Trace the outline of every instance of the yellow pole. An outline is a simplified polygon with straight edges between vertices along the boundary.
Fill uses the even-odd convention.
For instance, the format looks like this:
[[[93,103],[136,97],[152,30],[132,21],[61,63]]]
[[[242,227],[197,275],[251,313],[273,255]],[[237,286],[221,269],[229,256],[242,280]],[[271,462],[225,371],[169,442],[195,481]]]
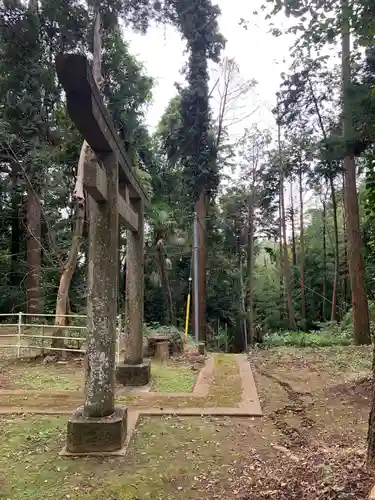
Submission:
[[[186,312],[185,331],[185,343],[187,343],[188,336],[189,318],[190,309],[191,293],[191,283],[192,279],[190,275],[189,280],[189,288],[187,300]]]
[[[185,343],[187,342],[188,336],[189,317],[190,305],[190,298],[191,296],[189,292],[187,299],[186,314],[185,331]]]

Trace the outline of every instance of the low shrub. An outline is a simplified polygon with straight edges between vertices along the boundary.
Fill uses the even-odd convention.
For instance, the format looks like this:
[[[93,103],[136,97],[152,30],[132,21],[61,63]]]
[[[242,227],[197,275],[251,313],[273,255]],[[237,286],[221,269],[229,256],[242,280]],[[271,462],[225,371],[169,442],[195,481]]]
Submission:
[[[345,332],[334,331],[327,329],[316,332],[290,331],[267,334],[264,338],[264,347],[279,347],[283,346],[300,347],[318,347],[339,346],[343,346],[352,344],[352,337]]]

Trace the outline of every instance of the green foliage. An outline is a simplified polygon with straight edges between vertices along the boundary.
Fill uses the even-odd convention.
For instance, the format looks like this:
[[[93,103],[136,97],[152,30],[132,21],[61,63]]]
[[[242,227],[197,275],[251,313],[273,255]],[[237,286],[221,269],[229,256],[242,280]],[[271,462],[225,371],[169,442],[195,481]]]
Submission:
[[[224,46],[224,39],[218,30],[218,17],[220,13],[218,7],[213,5],[210,0],[183,0],[168,2],[157,2],[153,4],[154,9],[146,13],[148,2],[144,1],[142,5],[136,8],[132,1],[128,2],[134,9],[134,13],[128,16],[128,20],[138,19],[142,28],[149,22],[150,17],[169,20],[180,30],[182,37],[186,40],[189,57],[186,73],[187,86],[179,89],[179,94],[171,100],[170,104],[159,126],[158,134],[163,144],[163,148],[172,164],[180,163],[183,167],[185,183],[188,189],[188,193],[194,201],[203,190],[215,194],[219,181],[217,163],[217,145],[214,140],[211,123],[211,116],[209,107],[208,70],[208,59],[218,63],[221,50]],[[142,25],[140,12],[146,16]]]
[[[318,331],[312,331],[308,332],[298,331],[293,332],[287,331],[267,334],[265,337],[265,347],[272,347],[290,346],[299,347],[322,347],[340,345],[348,345],[352,344],[352,310],[350,309],[344,316],[340,323],[335,322],[317,323]],[[374,331],[375,327],[375,303],[371,301],[369,303],[370,327],[370,331]]]
[[[233,337],[233,333],[229,332],[221,327],[218,332],[215,332],[215,336],[207,342],[207,347],[209,351],[216,351],[228,352],[235,343],[235,339]]]
[[[365,241],[371,254],[374,254],[375,250],[375,209],[374,211],[375,203],[375,171],[374,167],[375,163],[375,150],[366,152],[366,164],[367,168],[366,173],[365,200],[364,198],[365,219],[364,223],[365,233]]]
[[[336,346],[340,345],[344,346],[352,344],[352,337],[345,334],[333,332],[335,331],[319,332],[285,331],[287,332],[273,333],[265,336],[264,343],[265,347],[321,347]]]
[[[133,163],[138,161],[138,151],[143,147],[144,134],[139,134],[139,130],[142,124],[145,105],[151,100],[152,94],[153,79],[145,74],[143,66],[129,53],[128,46],[122,36],[120,27],[115,27],[107,32],[104,41],[103,71],[104,77],[103,92],[107,99],[107,104],[120,135],[124,140]]]
[[[83,4],[74,0],[42,0],[36,13],[15,2],[4,2],[0,8],[1,28],[0,39],[0,204],[1,208],[0,227],[0,264],[2,300],[0,300],[0,311],[26,310],[26,277],[28,272],[26,262],[26,242],[31,236],[27,233],[26,218],[27,190],[32,186],[42,203],[41,237],[41,284],[44,311],[53,314],[62,264],[65,260],[71,244],[71,235],[74,212],[74,201],[72,197],[77,165],[82,139],[68,117],[61,89],[56,83],[55,60],[57,53],[77,51],[90,55],[92,36],[92,4]],[[143,124],[145,108],[151,97],[152,79],[146,75],[142,66],[130,53],[117,24],[117,15],[121,6],[118,2],[101,3],[103,22],[103,92],[119,133],[139,174],[145,191],[152,195],[152,180],[147,170],[147,158],[150,154],[150,138]],[[87,241],[84,242],[71,287],[71,307],[73,312],[84,312],[86,305],[86,265]],[[109,9],[112,13],[112,20],[107,16]]]
[[[220,12],[218,8],[213,6],[209,0],[184,0],[176,3],[178,17],[181,24],[181,31],[187,42],[188,49],[190,53],[187,74],[188,86],[181,91],[181,115],[184,127],[184,141],[183,145],[184,151],[184,168],[187,181],[194,198],[198,198],[203,189],[213,194],[216,190],[219,182],[216,161],[217,150],[210,129],[209,94],[208,83],[209,79],[208,70],[208,58],[217,61],[221,50],[224,44],[224,40],[218,32],[217,18]]]
[[[171,325],[164,325],[157,323],[151,323],[153,324],[148,324],[144,326],[143,334],[146,338],[153,335],[161,335],[169,337],[172,340],[178,340],[183,339],[184,332],[176,327]]]
[[[254,202],[254,265],[253,288],[254,324],[257,332],[266,334],[266,345],[328,345],[348,342],[351,334],[351,313],[347,313],[350,291],[347,281],[347,247],[344,229],[341,158],[347,146],[342,140],[338,114],[340,87],[337,72],[319,51],[323,43],[336,37],[340,29],[338,2],[313,2],[316,14],[301,1],[271,1],[276,11],[283,9],[297,19],[292,28],[299,37],[292,51],[293,65],[283,79],[279,96],[278,120],[282,128],[281,154],[273,149],[268,132],[256,129],[247,131],[237,146],[224,144],[232,166],[235,159],[243,175],[240,183],[218,191],[225,161],[220,155],[216,126],[209,105],[209,62],[218,62],[224,42],[218,27],[219,9],[209,0],[108,0],[100,4],[103,20],[103,92],[116,126],[145,190],[152,198],[152,207],[147,209],[145,261],[145,307],[146,335],[156,331],[181,340],[184,323],[192,260],[192,203],[203,190],[211,194],[207,216],[207,316],[211,348],[238,349],[243,346],[244,290],[248,275],[246,253],[249,230],[248,209],[250,193]],[[37,16],[21,3],[5,2],[1,5],[0,72],[0,311],[20,310],[26,307],[27,246],[26,203],[29,177],[42,200],[42,286],[45,312],[54,312],[60,269],[70,247],[74,208],[72,194],[81,139],[67,115],[61,90],[56,81],[54,62],[57,53],[78,51],[90,55],[92,40],[93,2],[83,3],[76,0],[40,0]],[[365,183],[361,187],[360,207],[366,251],[366,276],[369,296],[374,300],[375,248],[375,194],[373,137],[374,133],[374,64],[372,8],[356,1],[351,20],[354,39],[367,47],[364,56],[353,54],[353,85],[350,93],[355,129],[353,144],[361,172],[365,169]],[[144,33],[151,22],[167,22],[179,30],[187,48],[186,81],[171,98],[154,136],[150,137],[144,122],[144,112],[151,97],[153,82],[137,59],[130,54],[119,23],[120,18]],[[287,188],[292,181],[294,190],[301,176],[303,191],[314,191],[315,207],[304,207],[304,274],[306,309],[306,328],[315,331],[278,333],[287,328],[285,298],[281,278],[279,201],[281,160]],[[292,298],[297,320],[301,326],[301,250],[298,206],[292,214],[289,210],[287,224],[295,226],[294,241],[288,241],[288,254],[297,258],[292,274]],[[73,312],[85,312],[87,245],[85,228],[84,242],[71,288],[71,305]],[[336,194],[340,273],[338,283],[338,301],[342,323],[338,326],[328,325],[335,272],[335,231],[332,186]],[[166,327],[168,298],[163,287],[156,246],[161,240],[176,327]],[[121,258],[125,252],[125,235],[122,236]]]
[[[350,309],[345,315],[342,320],[340,324],[341,331],[345,332],[346,331],[351,331],[352,329],[352,309]],[[369,301],[368,305],[369,307],[370,330],[372,333],[375,329],[375,304],[373,301]]]

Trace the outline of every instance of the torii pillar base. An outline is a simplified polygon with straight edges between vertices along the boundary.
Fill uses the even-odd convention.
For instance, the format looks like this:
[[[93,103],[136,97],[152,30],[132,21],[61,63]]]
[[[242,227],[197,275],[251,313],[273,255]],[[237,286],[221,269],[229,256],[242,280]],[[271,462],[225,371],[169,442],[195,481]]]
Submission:
[[[117,365],[116,372],[116,379],[118,383],[124,386],[143,386],[148,384],[150,380],[151,374],[151,364],[150,360],[143,360],[142,363],[136,364],[128,364],[122,363]]]
[[[69,418],[67,429],[67,442],[62,454],[71,456],[98,455],[121,454],[124,448],[127,434],[127,408],[123,406],[115,406],[113,414],[106,417],[97,417],[99,418],[86,417],[83,412],[83,407],[78,408]]]

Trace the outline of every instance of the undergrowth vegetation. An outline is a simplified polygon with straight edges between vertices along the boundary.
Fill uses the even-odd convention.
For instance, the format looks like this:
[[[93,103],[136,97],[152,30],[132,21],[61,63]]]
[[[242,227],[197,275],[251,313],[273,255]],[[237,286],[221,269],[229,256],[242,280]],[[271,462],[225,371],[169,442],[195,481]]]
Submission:
[[[340,323],[332,322],[321,323],[316,325],[320,330],[304,331],[282,331],[269,333],[264,336],[264,347],[279,347],[283,346],[298,347],[317,347],[340,346],[345,346],[353,344],[352,315],[352,310],[349,310],[345,315]],[[375,329],[375,307],[374,302],[369,302],[369,309],[370,329],[372,333]]]
[[[308,332],[298,331],[289,331],[270,334],[265,337],[264,342],[265,347],[278,347],[282,346],[299,347],[325,347],[339,345],[343,346],[352,344],[352,338],[344,332],[338,332],[326,330],[323,330],[318,332],[312,331]]]

